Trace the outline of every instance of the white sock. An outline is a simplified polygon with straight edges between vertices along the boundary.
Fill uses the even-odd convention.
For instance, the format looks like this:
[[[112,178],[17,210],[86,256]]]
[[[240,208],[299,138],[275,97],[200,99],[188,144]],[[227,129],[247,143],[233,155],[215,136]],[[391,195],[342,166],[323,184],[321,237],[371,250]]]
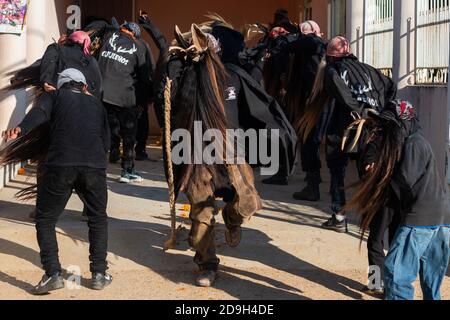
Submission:
[[[344,221],[345,219],[345,215],[337,214],[335,216],[337,221],[340,222]]]

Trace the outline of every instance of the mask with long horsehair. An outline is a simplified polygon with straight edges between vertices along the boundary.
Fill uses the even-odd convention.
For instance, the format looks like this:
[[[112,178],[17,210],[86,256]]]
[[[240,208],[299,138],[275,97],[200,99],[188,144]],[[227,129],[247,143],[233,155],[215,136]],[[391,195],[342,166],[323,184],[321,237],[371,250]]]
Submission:
[[[207,36],[196,24],[192,24],[191,28],[192,40],[191,45],[186,48],[179,46],[173,46],[169,48],[169,53],[172,55],[177,55],[181,57],[186,61],[191,61],[194,63],[198,63],[203,57],[205,52],[209,50],[208,41],[209,41]],[[176,25],[176,33],[180,33],[178,28]]]

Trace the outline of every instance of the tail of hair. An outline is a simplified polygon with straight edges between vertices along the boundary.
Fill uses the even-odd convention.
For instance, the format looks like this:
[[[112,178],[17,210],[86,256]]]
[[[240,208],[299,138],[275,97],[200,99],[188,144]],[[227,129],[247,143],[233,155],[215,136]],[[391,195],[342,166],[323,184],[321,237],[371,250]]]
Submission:
[[[321,116],[324,107],[326,106],[329,99],[328,95],[324,92],[324,84],[326,64],[326,58],[323,58],[319,65],[317,73],[311,93],[307,100],[305,109],[303,115],[299,120],[294,122],[293,125],[299,136],[305,141],[316,126]]]
[[[395,128],[391,127],[387,127],[382,135],[380,147],[377,154],[373,171],[367,174],[357,186],[356,191],[351,201],[345,206],[344,210],[348,211],[354,209],[358,212],[361,217],[360,226],[361,242],[373,219],[385,206],[388,199],[389,186],[394,170],[402,155],[403,143],[399,142]]]
[[[203,130],[215,129],[220,131],[223,137],[226,137],[227,122],[225,110],[224,93],[226,74],[225,69],[219,57],[214,51],[209,49],[209,41],[205,34],[194,24],[191,31],[192,35],[192,40],[191,47],[180,52],[180,48],[176,48],[179,54],[186,54],[185,58],[187,62],[185,69],[174,94],[174,110],[180,111],[183,110],[183,116],[177,119],[177,129],[182,128],[187,130],[193,135],[194,125],[195,122],[201,122],[203,126]],[[175,189],[177,194],[183,190],[193,175],[195,175],[195,165],[185,165],[178,173],[176,180],[176,185]]]
[[[41,60],[39,60],[27,67],[7,74],[12,77],[9,85],[1,90],[9,91],[33,88],[33,86],[36,90],[34,95],[39,96],[42,94],[42,90],[40,87],[40,72]]]
[[[0,151],[0,165],[6,165],[29,161],[33,164],[37,165],[39,169],[44,162],[45,162],[49,147],[50,144],[49,133],[50,128],[48,123],[45,123],[19,138]],[[17,193],[16,197],[25,201],[35,199],[37,192],[37,183]],[[38,169],[38,176],[42,170]]]
[[[220,26],[226,27],[234,30],[233,25],[225,20],[224,18],[217,13],[215,13],[209,12],[205,17],[211,20],[201,24],[203,25],[207,25],[211,27]]]
[[[177,195],[184,189],[187,184],[196,174],[196,168],[193,161],[178,168],[175,175],[172,161],[171,146],[171,135],[172,129],[187,129],[193,135],[195,121],[201,121],[204,130],[213,129],[218,129],[225,138],[227,128],[223,88],[225,83],[225,69],[216,53],[210,49],[210,41],[197,25],[191,25],[191,46],[187,49],[184,37],[180,47],[172,47],[169,54],[177,55],[186,61],[185,69],[172,98],[172,79],[166,78],[165,96],[165,140],[166,170],[169,189],[171,216],[171,237],[165,244],[164,249],[168,250],[176,247],[176,211],[175,206]],[[176,128],[172,128],[172,121],[176,122]],[[175,34],[182,34],[177,27]]]

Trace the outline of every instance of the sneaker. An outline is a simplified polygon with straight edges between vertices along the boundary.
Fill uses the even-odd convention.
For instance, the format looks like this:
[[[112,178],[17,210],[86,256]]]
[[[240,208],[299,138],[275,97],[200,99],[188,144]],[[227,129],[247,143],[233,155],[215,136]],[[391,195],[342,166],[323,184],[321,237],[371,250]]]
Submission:
[[[198,276],[196,280],[196,284],[198,287],[202,287],[206,288],[211,287],[214,283],[217,277],[217,272],[213,271],[202,271],[202,273]]]
[[[113,280],[112,276],[106,273],[93,273],[92,275],[92,279],[91,288],[94,290],[102,290],[104,289],[111,284]]]
[[[326,229],[335,231],[339,233],[348,233],[348,229],[347,220],[345,219],[342,221],[338,221],[335,214],[333,214],[333,216],[328,220],[324,223],[323,222],[322,227]]]
[[[130,172],[126,170],[123,170],[121,176],[119,180],[119,182],[124,183],[139,183],[144,181],[144,180],[137,172],[133,170]]]
[[[234,227],[236,228],[226,230],[225,235],[226,242],[231,248],[235,248],[236,247],[240,244],[242,236],[242,228],[240,227]]]
[[[301,201],[316,202],[320,201],[320,191],[319,186],[313,186],[309,183],[302,191],[295,193],[294,192],[293,198],[296,200]]]
[[[65,284],[64,285],[64,280],[60,273],[58,273],[52,276],[44,275],[41,281],[32,290],[32,294],[35,295],[45,295],[53,291],[59,290],[64,288]]]

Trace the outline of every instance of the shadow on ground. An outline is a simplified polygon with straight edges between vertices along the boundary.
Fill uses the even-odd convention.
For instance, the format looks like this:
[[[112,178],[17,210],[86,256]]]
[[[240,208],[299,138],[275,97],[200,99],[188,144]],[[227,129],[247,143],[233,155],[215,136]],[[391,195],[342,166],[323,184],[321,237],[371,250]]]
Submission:
[[[194,278],[195,268],[190,256],[179,254],[175,250],[165,254],[161,248],[170,231],[169,227],[162,224],[133,221],[110,218],[110,231],[109,252],[113,255],[128,259],[157,273],[174,283],[192,285]],[[252,233],[250,240],[237,249],[219,248],[218,253],[223,256],[254,261],[275,269],[303,278],[353,299],[359,299],[363,296],[357,291],[362,287],[360,283],[320,268],[296,257],[271,244],[272,239],[262,232],[250,229],[245,229],[244,234]],[[273,279],[269,274],[265,275],[247,270],[242,270],[224,266],[215,287],[238,299],[290,299],[307,299],[299,289]],[[66,210],[57,226],[63,231],[62,235],[78,241],[88,242],[87,228],[80,218],[80,213]],[[28,214],[34,207],[33,205],[19,204],[0,201],[0,219],[16,223],[29,224]],[[13,242],[13,240],[0,239],[0,253],[18,257],[40,267],[39,256],[36,251]],[[0,280],[27,291],[30,285],[0,272]],[[179,251],[190,250],[185,242],[181,241]],[[239,275],[247,279],[238,278]]]

